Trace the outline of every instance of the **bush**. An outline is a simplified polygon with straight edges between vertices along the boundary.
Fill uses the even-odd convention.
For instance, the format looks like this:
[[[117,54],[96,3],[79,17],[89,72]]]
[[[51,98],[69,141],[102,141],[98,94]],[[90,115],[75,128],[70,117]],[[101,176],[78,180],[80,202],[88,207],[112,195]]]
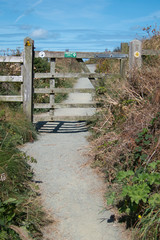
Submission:
[[[90,126],[93,133],[91,140],[91,145],[90,156],[93,158],[92,167],[98,167],[104,173],[109,186],[106,197],[108,203],[118,208],[121,213],[119,216],[119,222],[125,221],[127,226],[135,229],[134,239],[143,239],[148,240],[155,239],[159,239],[159,220],[160,214],[159,210],[160,204],[160,153],[159,149],[160,143],[160,114],[159,110],[160,98],[160,87],[159,82],[160,78],[159,57],[146,57],[143,61],[142,69],[134,73],[132,80],[128,79],[112,78],[103,79],[103,85],[101,82],[97,90],[97,98],[103,105],[99,112]],[[160,49],[160,36],[158,31],[157,34],[143,41],[143,48],[151,48]],[[100,72],[107,68],[103,61],[98,68]]]
[[[38,188],[32,180],[33,172],[29,164],[31,162],[35,161],[34,159],[28,157],[16,147],[28,141],[33,141],[36,137],[36,132],[31,124],[26,119],[22,112],[14,111],[9,108],[1,104],[0,117],[0,190],[0,239],[5,240],[16,240],[21,239],[21,235],[28,237],[30,236],[36,239],[42,239],[42,234],[40,230],[41,226],[45,223],[44,213],[41,209],[37,199],[38,192]]]

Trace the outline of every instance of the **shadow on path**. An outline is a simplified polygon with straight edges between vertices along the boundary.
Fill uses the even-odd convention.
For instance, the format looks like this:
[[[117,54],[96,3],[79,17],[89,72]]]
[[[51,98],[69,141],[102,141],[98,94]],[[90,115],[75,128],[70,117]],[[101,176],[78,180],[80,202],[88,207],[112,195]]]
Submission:
[[[44,121],[46,122],[39,122],[36,124],[36,128],[38,132],[43,133],[74,133],[87,132],[88,130],[85,121],[64,121],[48,122]]]

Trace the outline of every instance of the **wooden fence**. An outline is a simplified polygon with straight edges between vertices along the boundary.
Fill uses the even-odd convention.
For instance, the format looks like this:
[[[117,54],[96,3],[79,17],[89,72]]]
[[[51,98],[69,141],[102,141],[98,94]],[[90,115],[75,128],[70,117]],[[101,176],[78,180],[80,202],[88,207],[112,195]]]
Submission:
[[[34,41],[29,38],[25,38],[24,43],[24,51],[21,56],[1,56],[0,58],[0,62],[7,63],[20,63],[21,65],[21,75],[19,76],[0,76],[0,82],[16,82],[21,83],[21,95],[11,96],[7,96],[1,95],[0,97],[0,101],[5,102],[23,102],[23,109],[27,117],[31,122],[33,118],[33,105],[32,101],[33,97],[33,62],[34,50],[33,52],[34,46]]]
[[[15,56],[3,56],[5,57],[0,57],[0,64],[1,62],[8,63],[18,63],[23,64],[23,57],[17,56],[19,57]],[[21,76],[0,76],[0,82],[14,82],[14,83],[16,82],[23,83],[22,68],[21,69]],[[23,96],[21,92],[21,95],[17,96],[0,96],[0,101],[13,102],[23,102]]]
[[[75,89],[55,88],[55,78],[75,78],[86,77],[92,79],[101,78],[109,74],[103,74],[86,72],[82,73],[55,73],[55,62],[56,58],[65,58],[65,52],[61,52],[47,51],[43,52],[34,51],[34,41],[29,38],[24,38],[24,51],[21,56],[0,56],[0,62],[9,63],[21,63],[21,76],[0,76],[0,82],[18,82],[22,84],[22,88],[21,95],[15,96],[0,96],[0,101],[9,102],[23,102],[23,108],[27,117],[31,122],[33,119],[33,93],[39,93],[44,94],[46,93],[50,95],[50,102],[45,104],[38,103],[34,104],[34,108],[46,108],[50,109],[50,117],[46,120],[55,120],[53,116],[54,108],[71,107],[75,107],[75,104],[55,104],[54,99],[55,93],[86,92],[90,92],[94,90],[88,89]],[[76,52],[75,57],[79,63],[83,63],[82,59],[103,58],[109,58],[120,59],[120,74],[123,78],[125,75],[125,64],[129,57],[129,67],[130,71],[135,67],[141,68],[142,62],[142,55],[159,55],[160,51],[147,50],[143,50],[141,41],[137,40],[133,40],[130,44],[129,49],[129,55],[128,52],[128,44],[124,43],[121,46],[121,52],[82,52]],[[33,73],[33,62],[34,58],[41,56],[41,54],[50,59],[50,73]],[[33,89],[33,78],[50,79],[50,88],[37,88]],[[76,107],[90,107],[94,104],[85,104],[76,104]],[[37,117],[37,121],[39,120]]]

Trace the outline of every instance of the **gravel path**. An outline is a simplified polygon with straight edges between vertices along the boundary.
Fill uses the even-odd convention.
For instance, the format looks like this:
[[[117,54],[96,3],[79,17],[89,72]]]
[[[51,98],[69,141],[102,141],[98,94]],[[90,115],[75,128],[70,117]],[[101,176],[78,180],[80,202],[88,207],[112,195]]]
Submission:
[[[47,122],[40,130],[41,132],[38,141],[26,144],[23,149],[27,154],[36,158],[38,162],[33,167],[36,175],[35,179],[42,182],[40,186],[42,194],[43,203],[45,207],[53,216],[56,222],[53,227],[49,226],[44,231],[44,240],[118,240],[122,239],[120,230],[116,223],[112,222],[112,213],[109,211],[105,211],[103,195],[104,195],[105,186],[102,178],[96,174],[94,170],[89,167],[87,156],[83,153],[87,152],[88,143],[86,138],[90,135],[89,134],[86,128],[85,122]],[[81,83],[78,81],[77,86],[81,87]],[[81,82],[86,82],[86,80],[82,80]],[[69,96],[69,98],[74,98],[73,96]]]
[[[93,108],[64,108],[60,109],[55,109],[54,114],[56,116],[92,116],[95,112],[96,110]],[[92,101],[92,97],[90,93],[70,93],[68,97],[64,102],[69,104],[70,103],[91,103]],[[89,88],[93,89],[94,88],[88,78],[80,78],[75,85],[74,88]],[[90,66],[88,65],[90,72],[94,72],[95,68],[95,66],[94,64]]]

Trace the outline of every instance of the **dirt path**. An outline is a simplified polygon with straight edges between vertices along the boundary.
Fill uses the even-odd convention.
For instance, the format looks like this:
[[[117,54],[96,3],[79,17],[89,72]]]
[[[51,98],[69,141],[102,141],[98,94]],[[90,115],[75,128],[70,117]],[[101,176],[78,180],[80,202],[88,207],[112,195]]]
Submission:
[[[88,143],[86,139],[89,135],[86,128],[85,122],[47,122],[41,129],[39,140],[33,143],[26,144],[23,149],[27,154],[36,158],[38,163],[33,165],[36,176],[36,180],[43,182],[40,184],[42,195],[43,203],[46,208],[53,216],[57,223],[53,228],[50,226],[44,230],[44,240],[48,239],[51,240],[118,240],[122,239],[121,232],[116,223],[112,222],[111,212],[104,209],[104,201],[103,197],[105,185],[102,178],[98,176],[90,167],[87,163],[88,159],[84,154],[87,150]],[[77,87],[81,85],[78,81]],[[74,98],[73,96],[69,96],[69,98]],[[86,80],[81,82],[87,82]]]

